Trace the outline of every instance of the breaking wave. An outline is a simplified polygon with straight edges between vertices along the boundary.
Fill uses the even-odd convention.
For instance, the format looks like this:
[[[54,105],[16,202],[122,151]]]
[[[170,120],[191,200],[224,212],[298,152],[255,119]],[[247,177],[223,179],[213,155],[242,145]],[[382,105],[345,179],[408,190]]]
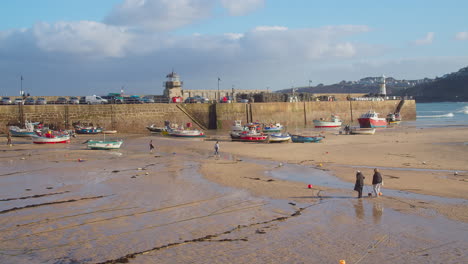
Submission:
[[[455,112],[458,113],[468,114],[468,106],[464,106],[464,107],[457,111]]]
[[[447,113],[449,114],[437,115],[431,115],[417,116],[417,118],[439,118],[454,117],[454,114],[452,113]]]

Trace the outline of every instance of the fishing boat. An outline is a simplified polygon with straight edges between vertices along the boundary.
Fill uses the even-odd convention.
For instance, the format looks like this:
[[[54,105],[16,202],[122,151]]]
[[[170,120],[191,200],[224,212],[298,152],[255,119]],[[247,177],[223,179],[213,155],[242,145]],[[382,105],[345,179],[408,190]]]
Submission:
[[[87,143],[87,145],[89,149],[98,150],[102,150],[119,149],[123,143],[123,140],[88,140]]]
[[[31,136],[32,142],[36,144],[47,144],[66,143],[70,143],[70,136],[69,134],[56,131],[50,131],[50,130],[45,133],[43,133],[37,132],[36,134]]]
[[[97,134],[102,132],[102,128],[98,127],[81,127],[77,126],[75,130],[77,134]]]
[[[351,128],[350,130],[350,134],[368,135],[372,135],[375,134],[376,129],[374,128]]]
[[[171,129],[167,131],[169,136],[178,137],[187,137],[192,138],[201,137],[205,137],[205,136],[204,132],[196,129],[192,130],[191,130],[172,129]]]
[[[376,128],[385,127],[387,126],[387,122],[385,118],[380,118],[376,112],[371,110],[363,114],[358,120],[361,128]]]
[[[401,117],[399,113],[391,113],[387,115],[386,120],[388,123],[389,124],[399,124],[401,121]]]
[[[274,124],[267,125],[269,126],[264,126],[263,128],[263,132],[267,133],[276,132],[280,132],[283,128],[283,126],[279,123],[275,123],[277,124],[272,125]]]
[[[167,130],[166,127],[156,127],[153,123],[152,125],[145,127],[152,133],[156,133],[165,132]]]
[[[40,123],[34,123],[26,121],[25,124],[25,128],[21,128],[17,126],[10,126],[9,129],[11,136],[18,137],[29,137],[36,134],[35,132],[40,130],[36,130],[34,126]]]
[[[291,138],[292,142],[297,143],[312,143],[319,142],[324,138],[321,136],[307,136],[295,135],[291,135]]]
[[[252,133],[252,131],[245,131],[240,134],[240,139],[241,141],[250,142],[258,142],[265,141],[268,139],[268,135],[266,135],[262,133],[256,133],[258,132]]]
[[[332,128],[341,127],[342,123],[342,120],[338,117],[340,116],[332,115],[331,117],[331,121],[326,121],[321,118],[320,120],[313,120],[314,126],[317,128]]]
[[[291,136],[287,133],[284,134],[280,133],[271,133],[273,134],[269,134],[268,140],[270,143],[274,143],[287,142],[291,139]]]
[[[243,125],[242,124],[242,120],[235,120],[231,128],[231,131],[243,131],[245,130]]]

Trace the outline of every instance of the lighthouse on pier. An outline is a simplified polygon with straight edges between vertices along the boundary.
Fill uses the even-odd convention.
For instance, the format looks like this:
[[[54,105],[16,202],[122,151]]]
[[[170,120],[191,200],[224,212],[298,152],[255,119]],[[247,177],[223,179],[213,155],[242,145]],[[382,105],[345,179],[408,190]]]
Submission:
[[[164,96],[170,99],[174,97],[181,97],[182,95],[182,88],[183,82],[180,81],[180,76],[176,73],[173,70],[172,72],[166,75],[167,81],[163,83],[165,88],[164,92]]]
[[[386,79],[384,75],[382,75],[380,85],[380,90],[379,94],[384,95],[382,96],[386,96]]]

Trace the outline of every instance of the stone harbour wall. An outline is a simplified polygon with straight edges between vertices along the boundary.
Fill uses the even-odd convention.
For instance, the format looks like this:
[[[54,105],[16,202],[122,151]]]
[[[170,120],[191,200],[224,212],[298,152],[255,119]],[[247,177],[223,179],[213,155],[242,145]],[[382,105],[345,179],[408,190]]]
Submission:
[[[115,104],[104,105],[0,105],[0,131],[5,132],[6,125],[19,124],[23,120],[52,124],[60,128],[72,128],[72,124],[76,122],[90,123],[104,127],[105,129],[131,133],[147,133],[146,126],[152,124],[162,126],[165,120],[184,126],[190,122],[196,128],[196,124],[175,104],[129,104],[125,105]],[[365,101],[305,102],[249,103],[191,104],[180,104],[186,109],[188,113],[210,129],[216,129],[229,130],[234,120],[242,120],[243,123],[255,121],[266,123],[279,122],[290,128],[299,127],[313,126],[312,120],[321,118],[328,119],[333,114],[339,115],[345,123],[357,124],[357,117],[371,109],[379,113],[384,117],[389,113],[394,112],[400,100],[389,100],[387,101]],[[416,120],[416,104],[414,100],[405,100],[401,113],[403,120]]]

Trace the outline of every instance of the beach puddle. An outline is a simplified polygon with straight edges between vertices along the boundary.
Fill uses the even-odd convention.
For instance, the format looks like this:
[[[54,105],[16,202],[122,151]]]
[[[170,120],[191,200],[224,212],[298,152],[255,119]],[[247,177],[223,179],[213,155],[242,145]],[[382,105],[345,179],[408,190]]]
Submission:
[[[354,186],[354,183],[346,182],[339,179],[339,178],[332,175],[323,170],[318,169],[314,167],[310,167],[302,165],[292,164],[284,163],[286,164],[268,161],[256,161],[248,159],[252,162],[263,164],[268,164],[276,167],[275,169],[266,171],[266,174],[274,178],[283,180],[299,182],[331,188],[338,189],[344,189],[353,190]],[[443,203],[460,204],[468,204],[468,200],[462,199],[441,197],[414,193],[405,191],[395,190],[384,188],[383,191],[386,196],[392,196],[401,198],[414,199],[426,201],[430,201]],[[372,186],[366,186],[364,189],[365,193],[372,191]],[[385,170],[388,168],[380,168]]]

